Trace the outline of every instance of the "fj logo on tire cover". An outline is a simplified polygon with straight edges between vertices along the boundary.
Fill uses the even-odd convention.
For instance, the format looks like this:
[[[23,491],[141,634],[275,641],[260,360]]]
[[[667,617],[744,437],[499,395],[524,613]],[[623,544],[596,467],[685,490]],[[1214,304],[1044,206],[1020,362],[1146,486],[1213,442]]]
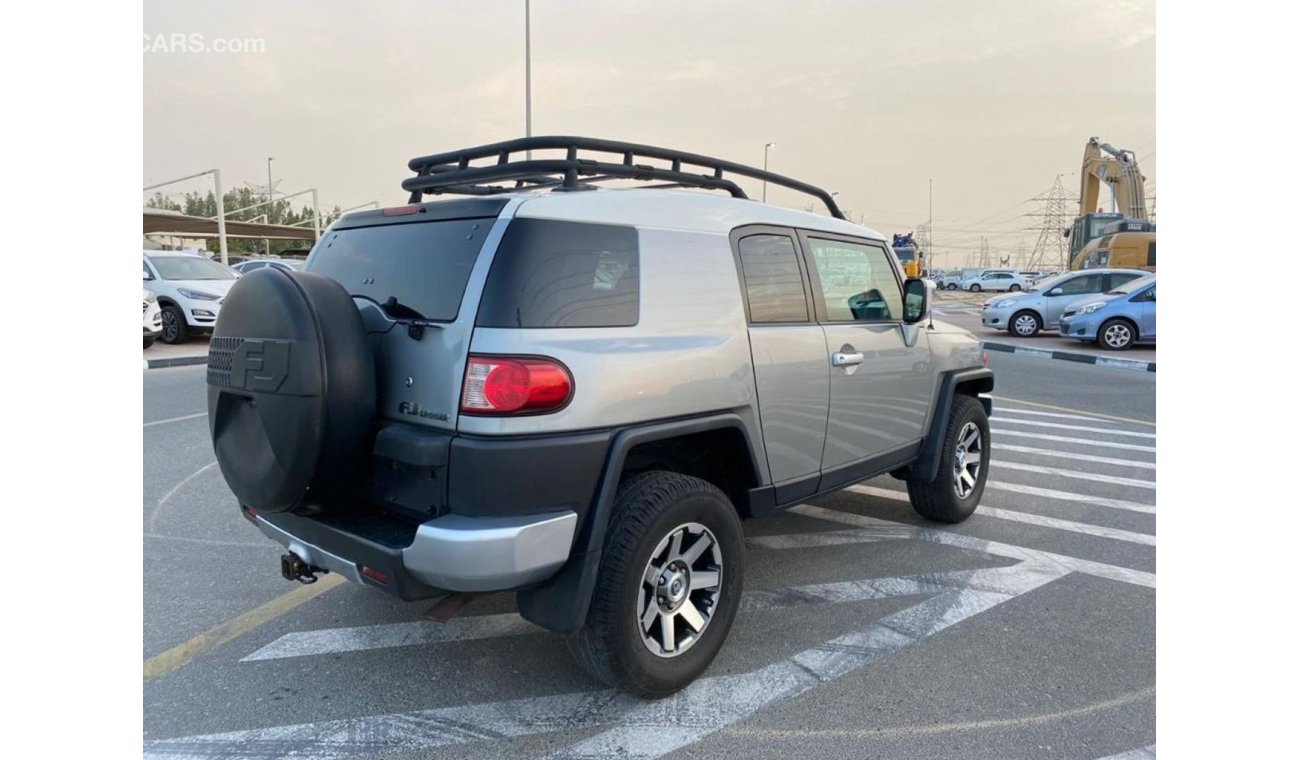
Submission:
[[[233,387],[255,392],[273,392],[279,389],[288,374],[290,341],[244,339],[234,351],[231,362],[231,383]]]

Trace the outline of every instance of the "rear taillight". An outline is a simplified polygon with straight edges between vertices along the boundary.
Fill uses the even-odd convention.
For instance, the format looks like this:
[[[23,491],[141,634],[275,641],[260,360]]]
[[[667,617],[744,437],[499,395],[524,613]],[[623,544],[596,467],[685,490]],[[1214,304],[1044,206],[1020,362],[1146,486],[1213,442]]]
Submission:
[[[385,208],[382,213],[385,217],[408,215],[417,213],[420,209],[419,203],[404,206]]]
[[[491,415],[539,413],[556,410],[566,404],[571,396],[573,384],[569,372],[562,364],[550,359],[527,357],[471,356],[468,359],[460,407],[461,413]]]

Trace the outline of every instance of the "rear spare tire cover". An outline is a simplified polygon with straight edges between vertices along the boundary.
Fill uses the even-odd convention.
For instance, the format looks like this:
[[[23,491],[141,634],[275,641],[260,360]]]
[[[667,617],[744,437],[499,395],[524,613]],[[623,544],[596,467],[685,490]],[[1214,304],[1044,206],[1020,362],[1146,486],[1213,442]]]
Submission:
[[[215,453],[224,478],[242,505],[266,512],[287,512],[315,503],[349,485],[369,446],[376,406],[375,364],[359,312],[345,289],[333,280],[316,274],[266,267],[241,277],[225,299],[210,343],[207,374],[209,423]]]

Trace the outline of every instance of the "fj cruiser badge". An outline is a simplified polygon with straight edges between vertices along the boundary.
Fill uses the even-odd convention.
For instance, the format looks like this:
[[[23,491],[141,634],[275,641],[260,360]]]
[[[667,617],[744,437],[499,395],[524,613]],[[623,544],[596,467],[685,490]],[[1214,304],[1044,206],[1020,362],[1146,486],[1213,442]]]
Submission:
[[[398,410],[401,414],[440,421],[444,422],[449,420],[449,416],[445,413],[435,412],[424,408],[417,403],[408,401],[403,401],[399,403]]]

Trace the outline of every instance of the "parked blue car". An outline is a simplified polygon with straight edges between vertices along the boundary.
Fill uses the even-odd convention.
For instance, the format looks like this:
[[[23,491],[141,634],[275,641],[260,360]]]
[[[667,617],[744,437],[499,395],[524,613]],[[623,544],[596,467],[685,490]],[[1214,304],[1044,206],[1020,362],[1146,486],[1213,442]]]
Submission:
[[[1156,296],[1155,275],[1151,274],[1131,281],[1095,298],[1083,298],[1067,307],[1060,320],[1060,336],[1086,341],[1096,341],[1103,349],[1124,350],[1139,342],[1154,342],[1156,338]]]

